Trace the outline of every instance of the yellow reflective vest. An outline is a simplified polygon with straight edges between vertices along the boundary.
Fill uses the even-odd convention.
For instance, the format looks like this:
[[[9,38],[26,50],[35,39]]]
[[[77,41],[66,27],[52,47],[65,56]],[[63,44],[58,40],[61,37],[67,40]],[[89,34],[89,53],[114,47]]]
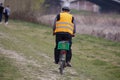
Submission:
[[[72,15],[66,12],[62,12],[61,14],[60,12],[60,20],[58,21],[56,21],[56,26],[55,33],[58,32],[67,32],[71,34],[72,35],[73,35],[74,25],[72,22]]]

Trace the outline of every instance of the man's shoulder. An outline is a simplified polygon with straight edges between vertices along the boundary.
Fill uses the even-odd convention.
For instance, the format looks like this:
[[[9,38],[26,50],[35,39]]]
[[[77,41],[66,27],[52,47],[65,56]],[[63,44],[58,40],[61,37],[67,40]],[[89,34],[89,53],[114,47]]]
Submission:
[[[70,13],[68,13],[72,16],[74,16]]]
[[[0,8],[3,8],[1,5]]]

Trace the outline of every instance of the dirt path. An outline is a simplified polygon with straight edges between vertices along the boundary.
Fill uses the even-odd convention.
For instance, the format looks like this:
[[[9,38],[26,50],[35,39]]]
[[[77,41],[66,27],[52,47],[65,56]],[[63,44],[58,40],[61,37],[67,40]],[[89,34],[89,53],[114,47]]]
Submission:
[[[68,79],[70,80],[74,80],[74,79],[79,77],[77,73],[73,68],[69,68],[65,69],[65,73],[66,73],[65,75],[61,76],[58,71],[58,66],[54,64],[53,63],[52,59],[48,56],[44,54],[41,53],[41,57],[42,55],[43,57],[48,59],[47,63],[41,63],[41,64],[37,62],[37,60],[28,59],[24,56],[19,53],[16,52],[11,50],[7,50],[3,48],[0,47],[0,53],[4,54],[6,58],[7,57],[10,58],[12,61],[13,59],[13,61],[18,68],[20,70],[18,70],[21,74],[22,72],[23,77],[22,80],[64,80]]]

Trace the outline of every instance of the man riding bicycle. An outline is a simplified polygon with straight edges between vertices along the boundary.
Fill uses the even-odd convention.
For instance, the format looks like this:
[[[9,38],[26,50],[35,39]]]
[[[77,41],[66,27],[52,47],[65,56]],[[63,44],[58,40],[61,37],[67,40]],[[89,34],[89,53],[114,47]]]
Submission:
[[[59,60],[59,56],[60,52],[57,48],[59,40],[60,41],[65,40],[69,41],[70,45],[70,48],[68,52],[67,50],[66,59],[66,66],[71,67],[71,64],[70,64],[72,56],[72,52],[71,48],[72,44],[72,38],[74,35],[76,31],[76,28],[74,18],[69,12],[70,12],[70,8],[68,7],[63,7],[62,10],[62,12],[57,15],[54,22],[53,31],[53,35],[56,35],[56,45],[54,51],[54,59],[56,64],[58,64]]]

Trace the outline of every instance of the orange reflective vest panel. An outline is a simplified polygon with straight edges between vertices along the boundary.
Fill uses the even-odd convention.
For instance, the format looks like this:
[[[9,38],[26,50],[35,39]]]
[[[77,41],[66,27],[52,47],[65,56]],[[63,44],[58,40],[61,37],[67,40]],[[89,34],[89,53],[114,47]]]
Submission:
[[[72,35],[73,35],[74,25],[72,22],[72,15],[68,13],[64,12],[62,13],[60,13],[60,20],[56,22],[56,26],[55,33],[58,32],[67,32],[71,34]]]

